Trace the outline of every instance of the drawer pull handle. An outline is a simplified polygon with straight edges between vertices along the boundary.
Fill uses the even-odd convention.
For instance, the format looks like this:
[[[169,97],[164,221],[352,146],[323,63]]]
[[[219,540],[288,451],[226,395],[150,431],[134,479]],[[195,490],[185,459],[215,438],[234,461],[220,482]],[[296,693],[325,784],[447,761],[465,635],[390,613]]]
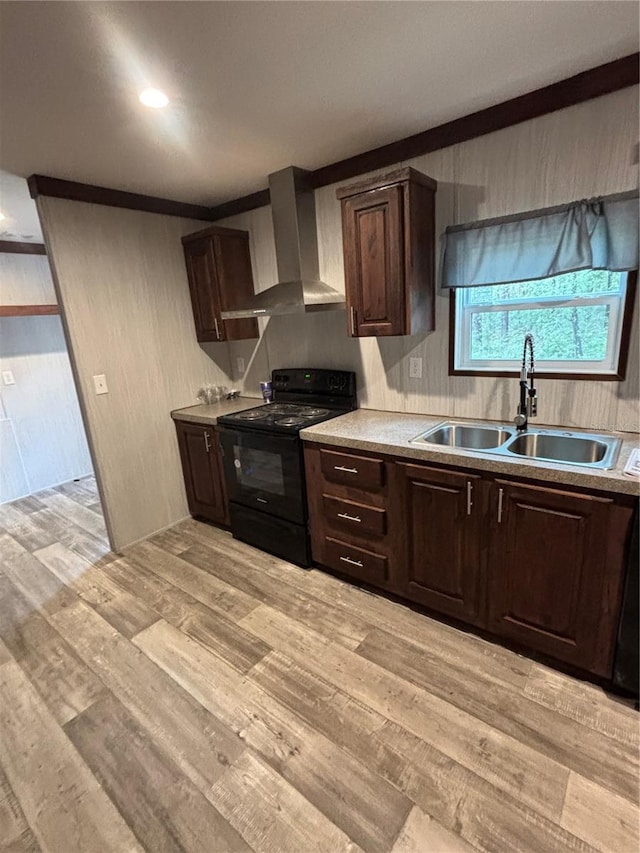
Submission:
[[[502,523],[503,509],[503,500],[504,492],[503,488],[499,488],[498,497],[498,512],[497,519],[498,523]]]
[[[340,556],[340,560],[349,564],[362,568],[364,567],[362,562],[360,561],[354,560],[346,556]]]
[[[340,518],[351,521],[359,523],[361,523],[361,518],[356,516],[352,516],[347,513],[339,513],[336,515]]]
[[[472,508],[473,504],[472,495],[473,487],[471,481],[467,481],[467,514],[469,517],[472,513]]]
[[[334,466],[334,470],[351,473],[357,474],[359,469],[355,468],[351,468],[343,466]]]

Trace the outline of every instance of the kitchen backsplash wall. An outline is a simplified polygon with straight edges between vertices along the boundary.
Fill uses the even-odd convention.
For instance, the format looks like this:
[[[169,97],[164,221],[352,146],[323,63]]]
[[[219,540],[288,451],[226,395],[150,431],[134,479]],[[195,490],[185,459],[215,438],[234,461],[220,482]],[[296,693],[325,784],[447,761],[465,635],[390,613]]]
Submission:
[[[634,87],[400,164],[412,166],[438,180],[436,224],[439,241],[447,225],[631,189],[638,185],[638,87]],[[345,312],[263,319],[261,341],[230,343],[231,368],[236,384],[253,393],[273,367],[309,365],[353,369],[358,375],[361,407],[472,418],[512,419],[518,399],[515,379],[448,376],[449,295],[438,292],[436,331],[425,336],[353,340],[347,337]],[[639,431],[638,308],[636,304],[627,378],[623,383],[538,379],[539,422],[572,426]],[[321,278],[344,292],[344,278],[340,208],[333,185],[316,190]],[[230,218],[221,223],[250,230],[256,289],[262,290],[276,282],[276,262],[269,206]],[[408,378],[409,356],[423,357],[423,379]],[[247,372],[241,381],[237,369],[237,357],[244,358]]]
[[[195,404],[197,391],[204,382],[229,385],[229,356],[226,344],[197,344],[180,236],[204,228],[204,222],[44,197],[38,198],[38,206],[66,325],[69,344],[113,546],[120,548],[179,520],[188,514],[174,427],[169,412],[174,409]],[[92,376],[105,373],[110,393],[96,397]]]
[[[0,371],[11,371],[16,384],[0,385],[0,504],[91,473],[92,467],[60,319],[57,315],[0,317]],[[0,305],[52,304],[56,302],[47,256],[0,252]]]

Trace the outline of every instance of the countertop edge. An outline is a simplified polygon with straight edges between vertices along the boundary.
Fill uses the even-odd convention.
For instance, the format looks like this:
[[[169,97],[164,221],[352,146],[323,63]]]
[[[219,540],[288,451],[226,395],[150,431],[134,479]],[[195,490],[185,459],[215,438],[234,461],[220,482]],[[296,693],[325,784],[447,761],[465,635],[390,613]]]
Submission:
[[[219,417],[259,406],[263,403],[262,398],[240,397],[230,400],[225,400],[209,405],[201,404],[170,411],[171,418],[175,421],[194,423],[215,426]]]
[[[356,412],[302,430],[299,435],[306,442],[357,450],[375,452],[419,462],[436,463],[512,477],[518,477],[636,497],[640,495],[640,482],[622,473],[622,468],[630,450],[627,445],[636,446],[637,440],[624,440],[616,468],[608,470],[579,470],[575,467],[567,468],[557,466],[551,467],[542,462],[523,463],[519,460],[475,452],[412,445],[400,439],[397,443],[368,437],[340,434],[340,421],[351,416]],[[394,419],[400,424],[403,419],[421,418],[423,416],[358,409],[357,413],[365,411],[371,416],[385,417],[386,430]],[[447,418],[425,415],[423,419],[424,429],[441,422]],[[416,430],[412,438],[420,431]],[[376,428],[369,425],[369,430]]]

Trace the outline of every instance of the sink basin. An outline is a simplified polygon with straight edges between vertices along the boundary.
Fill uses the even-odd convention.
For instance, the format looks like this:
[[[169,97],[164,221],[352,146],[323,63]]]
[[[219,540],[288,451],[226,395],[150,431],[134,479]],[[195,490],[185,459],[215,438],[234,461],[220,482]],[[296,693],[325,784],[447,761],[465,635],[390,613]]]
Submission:
[[[582,466],[599,469],[610,469],[614,467],[621,443],[615,436],[583,433],[578,434],[557,430],[529,428],[524,432],[518,433],[514,426],[499,424],[480,424],[446,421],[438,424],[410,441],[415,444],[428,444],[465,450],[472,450],[505,457],[514,456],[539,461]]]
[[[618,439],[603,436],[598,438],[539,433],[532,432],[517,436],[508,446],[508,452],[531,458],[581,465],[597,465],[597,467],[607,467],[610,460],[606,457],[612,457],[617,449]]]
[[[497,448],[511,438],[514,433],[513,430],[499,426],[464,424],[448,422],[440,425],[417,437],[413,442],[425,442],[445,446],[455,447],[463,449],[474,449],[483,450]]]

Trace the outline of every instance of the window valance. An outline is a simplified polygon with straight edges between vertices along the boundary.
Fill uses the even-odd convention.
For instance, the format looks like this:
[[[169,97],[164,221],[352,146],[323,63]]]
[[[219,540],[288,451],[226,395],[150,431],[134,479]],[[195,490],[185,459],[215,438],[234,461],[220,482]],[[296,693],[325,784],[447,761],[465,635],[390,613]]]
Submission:
[[[637,190],[615,195],[574,202],[560,206],[446,228],[442,276],[442,286],[446,288],[476,286],[534,280],[583,269],[602,269],[612,271],[629,271],[638,267],[639,223]]]

